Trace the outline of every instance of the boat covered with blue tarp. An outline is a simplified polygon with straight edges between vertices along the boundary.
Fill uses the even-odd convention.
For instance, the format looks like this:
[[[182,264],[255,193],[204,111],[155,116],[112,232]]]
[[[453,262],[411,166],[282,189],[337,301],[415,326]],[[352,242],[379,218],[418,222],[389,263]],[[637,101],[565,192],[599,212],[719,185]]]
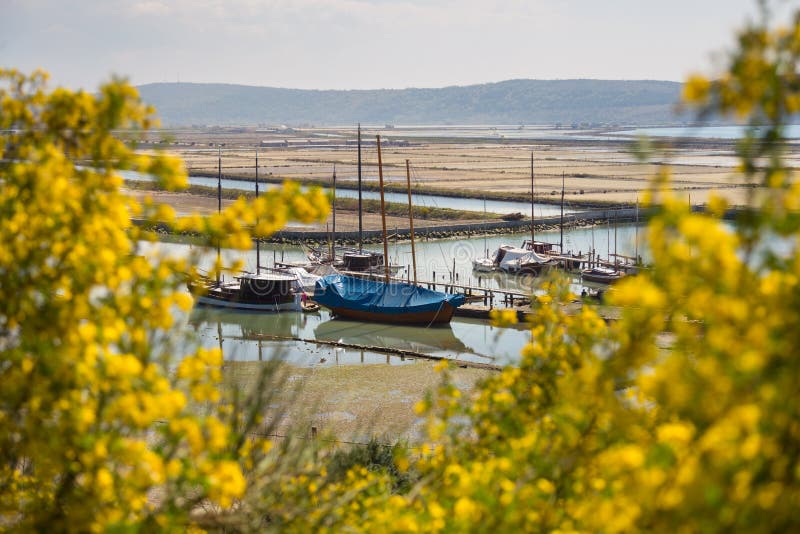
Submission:
[[[371,280],[338,274],[333,274],[317,280],[313,297],[314,301],[332,310],[336,315],[361,320],[400,323],[449,323],[457,307],[464,304],[466,297],[462,294],[450,294],[434,291],[405,282],[387,282]]]

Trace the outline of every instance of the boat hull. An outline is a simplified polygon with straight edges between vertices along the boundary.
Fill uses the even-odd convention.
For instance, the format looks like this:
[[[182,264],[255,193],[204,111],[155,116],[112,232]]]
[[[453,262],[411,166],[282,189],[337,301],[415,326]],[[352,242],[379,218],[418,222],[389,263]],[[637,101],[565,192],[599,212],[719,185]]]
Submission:
[[[340,274],[327,276],[317,281],[313,298],[314,301],[330,309],[339,316],[363,321],[402,324],[439,324],[449,322],[458,306],[462,305],[466,299],[465,295],[446,294],[403,282],[388,283],[381,281],[363,279]]]
[[[493,261],[489,259],[477,259],[472,261],[473,271],[478,272],[491,272],[495,271],[495,266]]]
[[[582,280],[586,282],[591,282],[601,284],[611,284],[619,280],[626,275],[619,273],[615,275],[611,275],[595,273],[591,273],[583,272],[581,275]]]
[[[302,305],[299,294],[295,300],[287,302],[271,303],[251,303],[232,300],[214,297],[213,295],[208,294],[201,296],[195,296],[197,304],[222,308],[250,311],[271,312],[294,311],[302,311]]]
[[[205,277],[187,282],[187,288],[194,298],[196,304],[228,309],[258,312],[302,311],[302,295],[292,291],[290,284],[295,281],[295,277],[281,274],[277,275],[266,275],[237,277],[239,282],[217,283]]]
[[[396,313],[383,313],[371,311],[358,310],[341,307],[334,307],[330,308],[335,315],[341,317],[363,321],[374,322],[380,322],[398,324],[445,324],[450,322],[455,312],[456,308],[448,303],[443,303],[442,307],[438,310],[434,311],[427,311]]]

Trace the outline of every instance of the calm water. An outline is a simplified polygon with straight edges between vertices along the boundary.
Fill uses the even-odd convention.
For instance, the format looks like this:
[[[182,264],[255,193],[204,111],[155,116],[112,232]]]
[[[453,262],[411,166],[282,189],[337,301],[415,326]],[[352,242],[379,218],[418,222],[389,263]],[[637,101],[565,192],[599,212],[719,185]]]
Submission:
[[[551,127],[520,125],[476,125],[472,126],[405,126],[383,131],[382,136],[404,138],[427,137],[469,139],[497,139],[532,140],[551,139],[600,140],[606,139],[623,140],[635,135],[645,135],[657,137],[688,137],[712,139],[735,139],[743,137],[746,128],[741,126],[661,127],[627,129],[612,131],[593,129],[586,130],[567,128],[556,129]],[[790,139],[800,139],[800,125],[788,125],[783,134]]]
[[[383,363],[402,364],[410,360],[376,351],[345,349],[294,340],[279,341],[259,339],[259,335],[276,336],[306,340],[340,341],[364,346],[397,348],[454,359],[499,364],[516,362],[530,335],[526,328],[495,328],[486,321],[455,317],[449,325],[430,328],[363,323],[334,318],[324,309],[315,315],[296,312],[274,314],[256,314],[199,307],[186,318],[186,327],[196,335],[197,342],[206,347],[221,347],[227,360],[255,360],[279,357],[294,364],[306,366]],[[505,244],[521,244],[528,234],[510,234],[484,238],[436,240],[417,243],[418,273],[420,280],[432,280],[435,272],[437,282],[448,282],[454,259],[456,272],[462,284],[478,285],[479,279],[471,270],[472,259]],[[565,249],[586,251],[593,245],[602,256],[614,251],[614,228],[569,230],[565,235]],[[142,243],[140,253],[150,256],[161,253],[186,257],[192,252],[198,253],[200,267],[210,269],[216,255],[215,251],[199,248],[186,243],[162,242],[154,244]],[[480,284],[487,287],[513,289],[525,292],[535,291],[540,280],[533,277],[517,277],[497,274],[481,277]],[[273,260],[302,261],[306,258],[298,247],[262,245],[262,265],[271,265]],[[617,248],[620,254],[633,254],[636,228],[628,225],[617,227]],[[254,271],[256,264],[255,250],[243,254],[234,250],[223,250],[222,254],[228,262],[243,257],[247,269]],[[403,243],[389,247],[390,256],[398,263],[410,264],[410,243]],[[559,233],[537,233],[537,239],[558,242]],[[580,292],[580,281],[575,279],[575,291]],[[370,246],[373,251],[383,248]]]
[[[381,135],[388,138],[424,138],[428,137],[460,139],[491,140],[507,139],[518,140],[540,140],[557,139],[592,140],[613,138],[602,132],[592,129],[575,129],[567,127],[557,129],[550,126],[524,125],[466,125],[452,126],[433,125],[429,126],[405,126],[382,130]]]
[[[457,360],[498,364],[518,362],[520,352],[530,339],[530,332],[525,328],[496,328],[486,322],[464,318],[454,318],[449,325],[431,327],[405,326],[350,321],[332,317],[326,309],[314,314],[298,312],[259,314],[223,310],[207,307],[196,307],[188,318],[187,327],[203,347],[221,347],[227,361],[259,361],[277,357],[298,366],[324,366],[381,363],[402,364],[415,360],[377,351],[335,347],[311,342],[315,340],[331,341],[364,346],[394,348]],[[259,339],[260,336],[276,336],[290,339],[283,341]]]
[[[520,213],[530,217],[531,211],[530,203],[492,200],[486,200],[471,198],[456,198],[437,195],[412,194],[412,202],[415,207],[436,207],[481,212],[486,211],[490,213],[505,214]],[[223,178],[222,183],[223,189],[242,191],[255,191],[255,182]],[[535,204],[536,216],[555,216],[560,214],[560,206],[552,204]],[[189,176],[189,184],[216,188],[218,184],[217,178],[194,176]],[[409,201],[406,193],[386,192],[385,197],[386,201],[405,204]],[[145,181],[152,179],[139,173],[121,170],[120,174],[126,179]],[[358,198],[358,190],[342,189],[337,189],[337,198]],[[362,191],[362,199],[380,199],[379,191]],[[260,184],[259,190],[267,190],[278,186],[274,184]],[[579,211],[565,207],[565,213],[574,213]]]
[[[664,127],[642,128],[613,132],[611,134],[637,135],[645,135],[655,137],[666,137],[677,138],[682,137],[712,139],[738,139],[744,137],[748,127],[742,126],[707,126],[705,127]],[[800,125],[789,125],[784,128],[784,136],[789,139],[800,139]]]
[[[472,271],[472,259],[493,253],[501,244],[520,246],[524,240],[530,237],[530,233],[519,233],[466,238],[440,239],[416,242],[416,250],[418,279],[426,281],[449,282],[454,265],[459,284],[478,285],[478,275]],[[564,230],[564,250],[585,253],[593,248],[602,258],[614,253],[631,256],[637,253],[648,261],[647,251],[636,245],[636,237],[643,238],[644,232],[632,224],[617,226],[616,233],[613,226]],[[480,276],[480,285],[488,288],[517,290],[527,292],[536,288],[539,278],[511,276],[498,273]],[[270,266],[275,261],[297,262],[306,261],[306,257],[299,246],[291,245],[267,244],[261,246],[261,266]],[[155,245],[158,249],[179,256],[185,256],[191,251],[200,253],[199,266],[204,269],[210,269],[216,257],[216,251],[197,247],[183,242],[162,242]],[[410,242],[390,243],[388,249],[391,262],[406,267],[401,276],[409,277],[412,263]],[[244,260],[245,270],[256,271],[256,251],[252,250],[246,252],[224,249],[222,255],[227,264],[239,259]],[[536,239],[559,244],[559,231],[536,233]],[[364,249],[382,251],[382,245],[367,245]],[[143,243],[144,253],[151,252],[151,245]]]

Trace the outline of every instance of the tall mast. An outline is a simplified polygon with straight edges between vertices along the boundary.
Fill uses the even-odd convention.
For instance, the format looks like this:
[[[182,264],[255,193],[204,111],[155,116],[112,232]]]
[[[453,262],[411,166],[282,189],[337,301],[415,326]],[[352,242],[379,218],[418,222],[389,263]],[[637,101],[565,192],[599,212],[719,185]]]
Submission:
[[[358,161],[357,165],[358,181],[358,222],[359,248],[359,252],[361,252],[363,248],[363,231],[362,208],[362,172],[361,139],[361,127],[359,122],[358,127],[357,143],[358,149]]]
[[[332,215],[332,239],[333,243],[332,248],[332,260],[335,259],[335,253],[336,231],[336,177],[335,162],[333,168],[333,174],[332,178],[333,188]]]
[[[256,149],[255,156],[255,195],[257,199],[259,196],[259,181],[258,183],[259,172],[258,149]],[[256,258],[257,262],[256,269],[256,275],[260,274],[260,241],[257,235],[256,237]]]
[[[638,236],[639,214],[639,210],[638,195],[636,198],[635,222],[635,252],[634,256],[635,256],[634,262],[637,264],[639,263],[638,256]]]
[[[221,177],[222,177],[221,170],[221,148],[218,147],[218,189],[217,194],[218,200],[218,213],[220,213],[222,205],[221,198],[222,194]]]
[[[218,146],[218,196],[218,213],[222,212],[221,211],[222,204],[221,200],[222,192],[221,180],[222,176],[221,169],[221,147]],[[219,240],[217,240],[217,266],[219,266],[221,259],[221,254]],[[217,269],[216,276],[216,282],[218,286],[220,283],[220,273]]]
[[[415,251],[415,241],[413,219],[413,211],[410,178],[410,164],[408,159],[406,160],[407,182],[409,216],[411,247],[412,257],[413,273],[414,285],[417,285],[417,271]]]
[[[563,236],[564,214],[564,200],[565,188],[564,190],[565,178],[564,171],[562,171],[562,181],[561,202],[560,225],[560,249],[559,253],[562,255],[564,254],[563,245]]]
[[[485,257],[489,258],[487,243],[487,239],[485,227],[484,228],[484,241]],[[484,194],[483,202],[484,220],[484,224],[486,220],[487,209],[486,211],[486,198]]]
[[[617,245],[617,212],[615,208],[614,217],[614,247],[615,245],[614,251],[615,261],[614,259],[615,269],[616,267],[618,262]]]
[[[535,250],[535,218],[534,195],[534,155],[532,150],[531,153],[531,250]],[[485,200],[484,203],[485,206]]]
[[[388,284],[389,280],[388,249],[385,212],[384,189],[384,185],[381,154],[380,135],[376,135],[377,146],[378,166],[379,174],[380,196],[380,201],[382,224],[382,230],[384,254],[384,267],[385,279]]]

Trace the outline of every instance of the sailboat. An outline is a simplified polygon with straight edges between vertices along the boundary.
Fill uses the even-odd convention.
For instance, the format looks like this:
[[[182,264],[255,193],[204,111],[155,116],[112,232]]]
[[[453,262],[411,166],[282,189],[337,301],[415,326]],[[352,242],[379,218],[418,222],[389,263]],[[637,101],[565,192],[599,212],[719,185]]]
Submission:
[[[255,273],[243,272],[233,278],[233,281],[226,282],[217,275],[215,280],[205,277],[189,281],[186,286],[194,296],[197,304],[240,310],[272,312],[283,311],[299,311],[303,309],[302,289],[297,286],[302,283],[296,275],[272,270],[272,272],[261,272],[260,259],[260,245],[257,241],[256,248],[257,267]],[[221,149],[218,153],[218,212],[221,211],[222,172],[221,167]],[[255,189],[258,196],[258,153],[256,152]],[[218,245],[217,254],[219,262],[220,250]]]
[[[535,216],[534,193],[534,164],[533,153],[531,153],[531,239],[523,241],[523,247],[515,247],[511,245],[501,245],[491,257],[473,259],[473,270],[480,272],[489,272],[498,270],[510,274],[527,274],[540,275],[557,264],[555,260],[548,256],[552,251],[552,244],[535,241]]]
[[[340,274],[326,276],[316,282],[313,301],[330,308],[335,315],[365,321],[410,324],[438,324],[449,323],[458,307],[465,303],[466,297],[462,294],[448,294],[427,289],[416,285],[416,264],[414,270],[415,284],[390,280],[388,264],[388,244],[386,234],[386,224],[384,198],[384,186],[379,135],[377,137],[378,159],[382,226],[384,254],[384,281],[372,280]],[[409,213],[412,222],[413,218],[410,206]],[[414,241],[412,232],[412,251]],[[411,200],[409,192],[409,205]]]
[[[618,256],[616,252],[616,237],[617,233],[616,218],[616,211],[614,217],[614,244],[615,250],[614,254],[615,260],[613,267],[607,266],[598,265],[585,269],[581,271],[581,279],[585,282],[591,282],[601,284],[611,284],[624,277],[627,274],[619,269],[618,260]],[[611,256],[609,249],[608,255]]]
[[[560,240],[558,244],[535,240],[533,224],[534,216],[534,207],[533,192],[534,188],[533,153],[531,155],[531,188],[532,194],[531,198],[532,212],[531,216],[532,222],[531,235],[531,239],[524,241],[521,248],[533,252],[537,254],[549,262],[549,266],[555,266],[568,271],[576,270],[580,267],[581,262],[584,258],[571,252],[567,253],[564,252],[564,210],[565,188],[565,173],[562,171],[562,183],[560,209]]]
[[[472,259],[473,271],[483,273],[495,271],[496,267],[495,262],[495,256],[489,256],[486,241],[486,236],[484,233],[484,252],[486,256]],[[484,218],[486,218],[486,199],[484,196]]]
[[[383,253],[363,249],[363,243],[362,175],[361,127],[359,123],[357,131],[357,140],[358,158],[357,162],[358,180],[358,248],[350,247],[336,249],[335,245],[336,237],[336,175],[334,166],[332,187],[333,185],[333,243],[327,251],[323,249],[306,245],[304,249],[309,263],[288,263],[284,264],[297,267],[301,266],[313,273],[319,265],[330,265],[338,270],[363,273],[382,274],[385,267],[393,277],[405,267],[401,265],[390,264],[384,261]]]
[[[296,282],[296,278],[287,274],[273,273],[241,273],[231,282],[223,282],[206,285],[201,283],[190,285],[190,290],[195,294],[196,302],[200,304],[240,310],[269,312],[288,311],[302,311],[302,305],[301,294],[296,292],[293,287]]]
[[[358,249],[350,248],[342,249],[341,258],[334,257],[333,265],[338,269],[345,271],[383,274],[384,270],[393,276],[399,273],[403,266],[389,264],[381,253],[363,249],[363,221],[362,198],[362,177],[361,126],[359,123],[357,133],[358,163],[358,214],[359,226]]]
[[[610,284],[615,282],[625,276],[625,273],[618,270],[595,265],[594,267],[588,268],[581,271],[581,277],[583,281],[604,284]]]

